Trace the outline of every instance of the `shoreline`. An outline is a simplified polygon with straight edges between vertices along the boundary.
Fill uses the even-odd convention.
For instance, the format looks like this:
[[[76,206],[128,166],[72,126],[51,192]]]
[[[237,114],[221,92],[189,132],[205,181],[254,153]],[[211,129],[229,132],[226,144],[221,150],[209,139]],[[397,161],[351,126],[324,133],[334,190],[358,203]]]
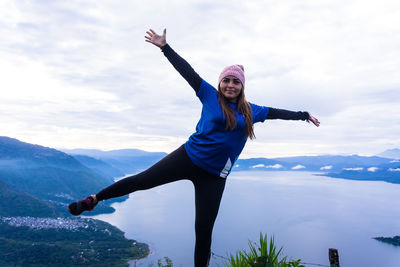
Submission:
[[[128,240],[133,240],[125,235],[127,233],[114,224],[105,220],[98,218],[99,216],[106,215],[110,215],[115,213],[117,209],[113,206],[116,204],[121,204],[127,201],[130,197],[130,195],[128,195],[128,197],[122,201],[116,201],[109,204],[109,208],[110,207],[114,209],[114,211],[110,213],[102,213],[86,216],[88,215],[84,215],[78,216],[82,218],[87,218],[94,219],[107,223],[111,225],[124,233],[124,238]],[[146,241],[139,240],[135,238],[132,238],[138,243],[143,243],[147,245],[149,250],[148,254],[144,257],[139,259],[128,259],[127,262],[129,267],[132,267],[141,266],[141,264],[145,263],[144,261],[148,260],[152,257],[156,255],[156,251],[152,245]],[[114,181],[117,181],[127,176],[122,176],[124,177],[119,177],[114,179]]]
[[[149,252],[147,256],[143,258],[139,259],[135,259],[131,260],[128,261],[129,267],[138,267],[143,265],[141,264],[146,264],[150,263],[146,261],[151,261],[153,259],[151,258],[156,256],[156,250],[152,247],[150,247],[150,245],[146,243],[149,247]]]

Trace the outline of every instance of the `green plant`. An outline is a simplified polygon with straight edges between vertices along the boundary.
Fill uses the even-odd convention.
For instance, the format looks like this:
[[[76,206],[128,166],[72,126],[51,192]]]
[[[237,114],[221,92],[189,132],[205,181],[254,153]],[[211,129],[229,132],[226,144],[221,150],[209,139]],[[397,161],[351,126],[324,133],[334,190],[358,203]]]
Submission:
[[[291,260],[293,259],[288,260],[287,256],[282,256],[282,247],[278,249],[277,248],[274,241],[273,235],[268,242],[267,235],[260,234],[260,242],[259,246],[256,242],[249,241],[249,245],[250,251],[238,251],[235,255],[231,254],[229,255],[227,260],[224,262],[224,266],[229,267],[306,267],[303,265],[301,265],[301,260]]]
[[[157,266],[160,267],[172,267],[174,266],[172,261],[169,257],[165,257],[162,259],[158,259],[157,262]],[[148,263],[148,267],[153,267],[155,266],[154,263],[150,263],[149,265]],[[165,262],[165,263],[163,262],[164,260]]]
[[[171,259],[167,257],[164,257],[165,262],[165,266],[161,259],[158,260],[158,267],[173,267],[173,264]]]

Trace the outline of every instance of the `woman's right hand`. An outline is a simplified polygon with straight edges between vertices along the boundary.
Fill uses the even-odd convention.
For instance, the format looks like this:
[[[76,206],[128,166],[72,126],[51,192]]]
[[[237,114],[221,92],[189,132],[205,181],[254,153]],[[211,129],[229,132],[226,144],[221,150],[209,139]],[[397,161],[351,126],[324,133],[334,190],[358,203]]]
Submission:
[[[145,41],[153,44],[160,48],[166,45],[167,44],[166,39],[166,29],[163,30],[163,34],[162,35],[158,35],[154,30],[150,29],[149,31],[146,31],[147,35],[145,36],[146,40]]]

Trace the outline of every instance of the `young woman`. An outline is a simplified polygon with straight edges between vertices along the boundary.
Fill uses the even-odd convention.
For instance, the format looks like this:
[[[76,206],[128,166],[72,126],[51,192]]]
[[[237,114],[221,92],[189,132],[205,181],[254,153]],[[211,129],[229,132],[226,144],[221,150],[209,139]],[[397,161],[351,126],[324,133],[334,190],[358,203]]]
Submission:
[[[195,227],[196,239],[194,257],[194,267],[207,267],[209,260],[213,226],[217,215],[226,180],[234,163],[239,156],[248,138],[255,139],[253,124],[257,122],[262,122],[266,119],[305,120],[319,126],[319,121],[307,112],[297,112],[260,106],[247,102],[244,94],[245,84],[244,68],[240,65],[235,65],[224,68],[219,77],[217,89],[201,78],[184,59],[179,56],[166,42],[166,29],[161,36],[150,29],[145,37],[146,41],[160,48],[163,53],[174,67],[186,80],[194,90],[202,105],[202,113],[195,132],[191,135],[186,143],[148,169],[138,174],[122,179],[94,195],[90,196],[83,200],[70,204],[68,208],[71,214],[78,215],[85,211],[92,210],[99,201],[121,196],[140,190],[149,189],[164,184],[183,179],[188,179],[194,184],[195,192],[195,206],[196,210]]]

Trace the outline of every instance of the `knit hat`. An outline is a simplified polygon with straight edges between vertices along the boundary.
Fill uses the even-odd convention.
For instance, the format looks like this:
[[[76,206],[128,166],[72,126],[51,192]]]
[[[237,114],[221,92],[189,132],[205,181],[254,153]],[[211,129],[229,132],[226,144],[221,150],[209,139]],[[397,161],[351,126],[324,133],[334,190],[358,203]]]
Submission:
[[[239,64],[230,66],[224,68],[221,73],[218,80],[218,86],[222,80],[226,77],[231,75],[239,79],[244,87],[245,87],[245,82],[244,69],[243,65],[237,65]]]

